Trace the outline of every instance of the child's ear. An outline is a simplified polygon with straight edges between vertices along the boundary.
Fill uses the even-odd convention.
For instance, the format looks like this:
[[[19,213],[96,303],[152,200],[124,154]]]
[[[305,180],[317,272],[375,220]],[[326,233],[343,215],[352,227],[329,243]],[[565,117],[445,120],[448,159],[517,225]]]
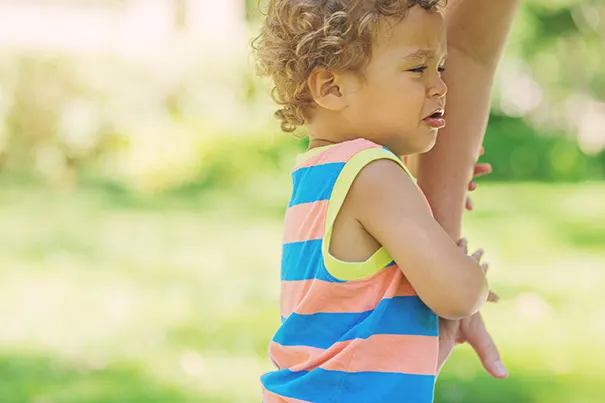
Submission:
[[[344,109],[347,105],[346,98],[342,89],[342,81],[340,76],[326,69],[318,68],[312,72],[308,79],[308,86],[313,100],[320,106],[326,109],[335,111]]]

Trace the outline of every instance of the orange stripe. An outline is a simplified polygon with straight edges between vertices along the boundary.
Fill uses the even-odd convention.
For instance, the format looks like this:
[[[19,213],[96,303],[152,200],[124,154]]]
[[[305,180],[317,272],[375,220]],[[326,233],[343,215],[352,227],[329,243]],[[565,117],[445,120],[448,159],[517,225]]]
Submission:
[[[293,372],[308,371],[319,367],[343,351],[352,341],[336,343],[328,349],[323,349],[306,346],[284,346],[271,340],[269,348],[269,352],[273,361],[277,364],[280,369],[288,369]]]
[[[284,228],[284,243],[301,242],[323,238],[325,229],[325,223],[328,204],[329,200],[323,200],[319,201],[300,204],[288,208],[285,219]]]
[[[272,359],[276,361],[281,369],[288,369],[294,372],[303,371],[308,371],[318,368],[329,370],[349,372],[384,372],[429,375],[435,375],[437,371],[438,347],[438,336],[398,335],[374,335],[367,339],[357,339],[336,343],[327,350],[303,346],[283,346],[272,341],[269,348]]]
[[[413,288],[396,265],[383,269],[373,276],[365,280],[340,283],[333,283],[317,279],[296,281],[282,281],[280,310],[283,317],[288,317],[293,311],[299,314],[330,313],[347,313],[364,312],[374,309],[383,298],[391,298],[397,296],[413,296],[417,295]],[[314,298],[305,298],[311,294]]]
[[[358,339],[348,342],[353,348],[346,348],[325,363],[321,365],[322,369],[349,372],[384,372],[429,375],[436,375],[438,354],[438,336],[392,335],[374,335],[367,339]]]
[[[284,397],[276,394],[269,391],[265,388],[263,386],[262,390],[263,394],[263,403],[312,403],[310,402],[301,400],[287,397]]]
[[[306,346],[283,346],[271,340],[269,347],[269,354],[273,361],[280,370],[285,369],[290,369],[302,363],[316,359],[319,356],[326,351],[324,349]]]
[[[322,152],[307,159],[296,167],[295,170],[308,167],[331,163],[347,162],[352,156],[365,149],[379,147],[379,146],[372,142],[365,139],[357,139],[331,147]]]

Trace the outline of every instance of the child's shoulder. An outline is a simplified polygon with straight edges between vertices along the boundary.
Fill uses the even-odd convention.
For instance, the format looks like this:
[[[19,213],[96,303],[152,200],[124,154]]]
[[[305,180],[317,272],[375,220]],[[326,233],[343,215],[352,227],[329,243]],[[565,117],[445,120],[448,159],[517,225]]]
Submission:
[[[413,176],[402,159],[387,148],[373,142],[363,139],[356,142],[360,149],[352,155],[343,171],[348,180],[347,199],[356,207],[352,210],[361,211],[360,216],[365,215],[364,211],[369,210],[375,215],[378,209],[384,214],[394,208],[399,210],[403,205],[410,206],[407,202],[410,198],[418,200],[421,195],[424,203],[426,201]]]

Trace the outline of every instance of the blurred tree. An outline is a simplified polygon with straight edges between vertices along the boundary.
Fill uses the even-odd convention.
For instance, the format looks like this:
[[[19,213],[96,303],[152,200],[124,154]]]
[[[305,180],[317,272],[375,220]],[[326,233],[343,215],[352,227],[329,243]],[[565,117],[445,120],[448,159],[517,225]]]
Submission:
[[[529,117],[538,127],[547,126],[574,136],[580,134],[583,120],[587,119],[586,112],[588,105],[595,103],[601,104],[605,99],[605,76],[602,72],[602,67],[605,63],[605,3],[599,0],[531,0],[523,2],[500,71],[500,81],[497,86],[494,108],[508,115]],[[533,97],[535,102],[526,102]],[[605,147],[605,136],[602,143]]]
[[[85,57],[50,57],[46,54],[32,53],[25,57],[16,52],[3,50],[0,66],[0,172],[26,171],[40,173],[51,182],[70,182],[84,167],[117,182],[129,177],[127,183],[153,183],[153,188],[165,189],[177,186],[212,186],[244,179],[250,175],[211,154],[228,150],[252,172],[282,168],[292,152],[304,147],[304,142],[279,132],[277,121],[272,120],[268,81],[256,78],[251,65],[238,64],[250,51],[236,33],[240,33],[241,7],[245,7],[251,37],[257,30],[267,0],[233,0],[208,16],[206,4],[181,0],[170,0],[174,14],[167,17],[174,28],[187,28],[162,59],[135,63],[100,57],[93,62]],[[601,70],[605,63],[605,3],[600,0],[527,0],[522,3],[498,76],[494,91],[493,114],[486,139],[487,159],[494,163],[495,172],[491,180],[536,180],[551,181],[605,178],[605,75]],[[224,28],[231,24],[231,30],[210,50],[202,56],[198,46],[218,27]]]

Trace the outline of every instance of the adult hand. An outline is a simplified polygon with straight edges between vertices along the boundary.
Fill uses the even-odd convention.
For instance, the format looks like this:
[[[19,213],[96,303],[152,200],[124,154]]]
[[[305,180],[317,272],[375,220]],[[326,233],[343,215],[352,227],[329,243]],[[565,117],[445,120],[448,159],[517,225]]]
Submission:
[[[508,373],[501,360],[499,352],[491,336],[487,331],[481,314],[479,312],[471,316],[460,320],[447,320],[440,317],[439,357],[438,368],[441,368],[457,344],[468,342],[476,352],[486,370],[494,377],[498,379],[502,379],[507,377]],[[467,240],[463,237],[457,244],[463,249],[464,253],[468,254]],[[493,302],[497,302],[499,298],[490,291],[488,301]],[[480,264],[483,252],[479,250],[473,256]],[[487,272],[488,266],[486,262],[480,266]]]
[[[452,320],[440,319],[440,337],[439,360],[439,369],[443,365],[453,349],[458,344],[468,342],[476,352],[484,367],[494,378],[503,379],[508,377],[508,372],[501,360],[499,351],[487,329],[480,313],[474,315],[460,320]]]

